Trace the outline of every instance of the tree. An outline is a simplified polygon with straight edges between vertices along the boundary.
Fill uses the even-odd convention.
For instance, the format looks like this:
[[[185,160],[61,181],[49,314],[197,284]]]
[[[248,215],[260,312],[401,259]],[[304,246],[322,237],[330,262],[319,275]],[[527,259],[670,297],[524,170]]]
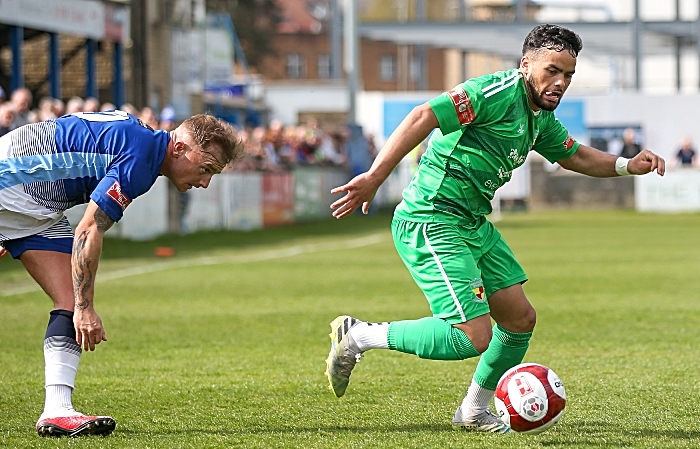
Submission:
[[[276,32],[276,28],[281,19],[281,9],[275,0],[206,0],[207,11],[228,13],[231,17],[248,64],[253,68],[257,68],[266,56],[274,55],[275,51],[271,43],[271,38]]]

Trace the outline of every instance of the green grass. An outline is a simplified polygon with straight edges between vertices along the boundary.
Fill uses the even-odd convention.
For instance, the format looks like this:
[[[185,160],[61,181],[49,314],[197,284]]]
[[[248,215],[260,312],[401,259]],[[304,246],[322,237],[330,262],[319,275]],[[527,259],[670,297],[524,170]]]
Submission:
[[[429,314],[427,303],[393,249],[386,214],[243,233],[204,233],[184,237],[170,236],[144,243],[107,240],[98,280],[96,307],[104,322],[109,341],[100,345],[95,353],[83,353],[73,402],[82,412],[109,414],[118,421],[116,432],[107,438],[40,439],[32,429],[43,405],[43,361],[41,349],[50,303],[39,291],[2,296],[33,285],[18,262],[4,258],[0,265],[0,448],[281,448],[431,448],[698,448],[700,444],[700,379],[700,300],[700,215],[649,215],[626,212],[555,212],[506,215],[498,226],[531,278],[524,289],[538,311],[538,322],[526,360],[550,365],[564,381],[569,399],[564,419],[550,431],[538,436],[512,435],[502,437],[461,432],[451,428],[450,420],[467,387],[477,361],[433,362],[390,351],[371,351],[355,369],[347,395],[337,400],[327,389],[324,360],[329,346],[329,322],[338,314],[351,314],[362,319],[383,321],[418,318]],[[166,260],[152,257],[154,247],[173,245],[177,256]],[[127,267],[149,268],[150,273],[124,275]]]

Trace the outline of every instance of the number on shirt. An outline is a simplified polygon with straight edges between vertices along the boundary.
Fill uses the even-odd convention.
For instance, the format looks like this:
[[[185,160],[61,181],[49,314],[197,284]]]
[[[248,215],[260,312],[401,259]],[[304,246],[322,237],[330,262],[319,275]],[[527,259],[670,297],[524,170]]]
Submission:
[[[129,118],[127,113],[118,109],[113,111],[103,112],[77,112],[70,115],[72,115],[87,121],[98,122],[104,122],[117,121],[128,120]]]

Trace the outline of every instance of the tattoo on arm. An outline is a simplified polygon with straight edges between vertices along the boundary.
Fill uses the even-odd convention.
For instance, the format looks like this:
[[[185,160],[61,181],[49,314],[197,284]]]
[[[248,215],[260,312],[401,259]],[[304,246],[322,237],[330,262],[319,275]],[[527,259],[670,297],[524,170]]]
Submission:
[[[103,210],[98,207],[95,211],[93,217],[95,221],[98,231],[102,233],[106,232],[114,223],[114,222]]]
[[[94,280],[91,268],[91,261],[86,250],[86,246],[90,230],[85,230],[74,239],[72,254],[73,276],[74,293],[76,300],[76,309],[82,310],[87,308],[90,304],[90,300],[88,296],[88,292]]]

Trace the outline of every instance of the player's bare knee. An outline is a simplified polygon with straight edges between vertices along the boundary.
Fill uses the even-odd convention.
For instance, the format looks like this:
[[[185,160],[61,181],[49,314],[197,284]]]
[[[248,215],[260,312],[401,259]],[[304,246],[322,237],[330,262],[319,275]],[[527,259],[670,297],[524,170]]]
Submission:
[[[481,354],[488,348],[492,335],[492,329],[488,327],[476,329],[473,327],[467,327],[465,322],[454,326],[455,328],[463,332],[467,337],[476,351]]]
[[[480,334],[476,336],[472,341],[472,345],[474,346],[475,350],[481,354],[487,350],[492,336],[492,332],[490,331],[486,334]]]
[[[510,317],[506,320],[497,321],[499,325],[512,332],[520,333],[533,332],[536,322],[536,310],[530,306],[516,316]]]

